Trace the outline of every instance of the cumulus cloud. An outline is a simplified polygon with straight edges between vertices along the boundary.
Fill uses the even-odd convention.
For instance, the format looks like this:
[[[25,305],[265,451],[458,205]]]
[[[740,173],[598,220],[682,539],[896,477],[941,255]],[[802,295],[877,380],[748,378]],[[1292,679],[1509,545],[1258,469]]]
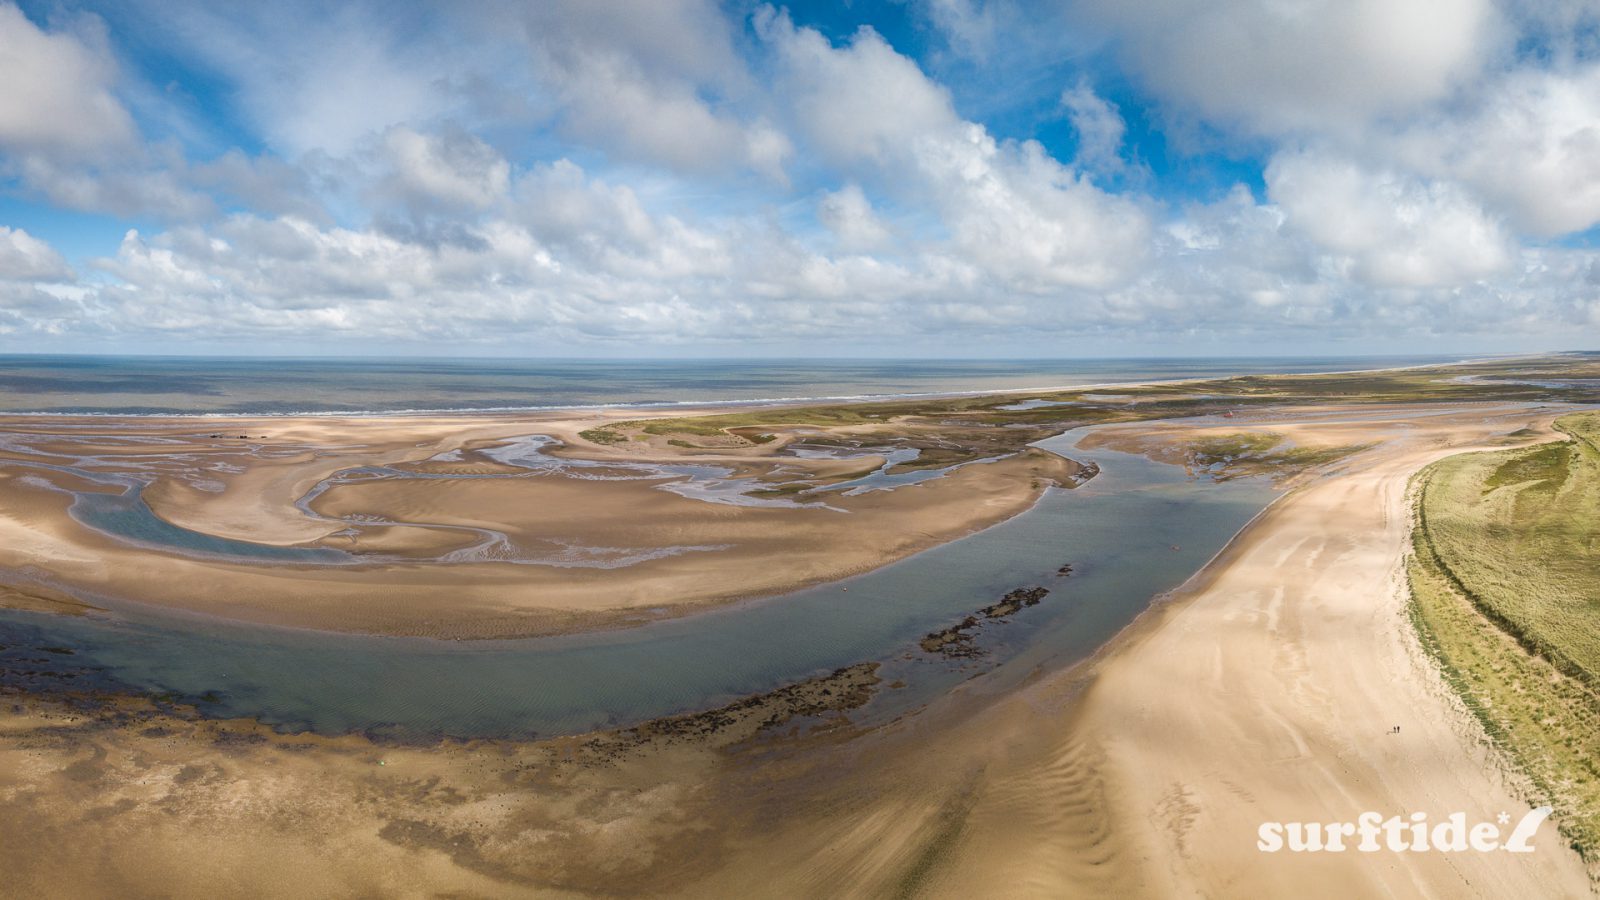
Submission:
[[[946,89],[927,78],[914,61],[898,53],[872,29],[861,29],[845,47],[837,48],[814,29],[795,27],[786,15],[769,9],[757,15],[757,29],[784,63],[785,88],[796,125],[804,131],[809,145],[834,163],[850,166],[868,163],[889,167],[903,160],[908,148],[917,141],[948,134],[962,125]]]
[[[1139,264],[1150,225],[1138,203],[1099,190],[1087,178],[1049,156],[1037,142],[997,141],[982,125],[960,119],[945,91],[871,29],[860,30],[845,46],[835,47],[815,30],[796,27],[782,14],[770,14],[759,24],[762,33],[783,60],[799,126],[808,143],[843,167],[882,179],[933,208],[967,263],[1005,280],[1018,290],[1037,291],[1060,287],[1105,287],[1118,281]]]
[[[222,8],[191,3],[145,10],[160,17],[166,27],[154,39],[178,40],[184,53],[196,54],[206,67],[225,76],[237,99],[237,110],[275,152],[291,160],[315,152],[347,156],[394,124],[426,124],[452,111],[452,84],[448,76],[459,64],[471,69],[489,62],[484,49],[461,64],[445,57],[454,50],[449,31],[435,30],[427,41],[408,40],[408,34],[427,33],[431,24],[418,13],[393,7],[380,9],[363,4],[344,4],[333,8],[301,1]]]
[[[72,279],[72,271],[65,261],[53,247],[23,230],[0,226],[0,281],[32,282],[37,281],[59,281]]]
[[[498,13],[519,22],[542,82],[555,98],[559,123],[567,134],[626,158],[664,164],[680,171],[701,173],[729,166],[742,166],[781,182],[791,149],[785,135],[738,102],[752,87],[741,56],[734,49],[732,23],[711,0],[684,0],[672,3],[586,2],[564,1],[522,5]]]
[[[1259,335],[1277,341],[1371,338],[1396,332],[1512,335],[1587,324],[1600,308],[1600,289],[1585,281],[1598,260],[1592,252],[1548,248],[1514,253],[1500,270],[1463,284],[1379,285],[1357,276],[1347,258],[1295,227],[1283,209],[1240,190],[1213,204],[1189,207],[1181,219],[1151,236],[1151,252],[1136,274],[1108,289],[1062,286],[1049,291],[1021,291],[1004,268],[975,263],[960,246],[934,244],[898,263],[866,254],[831,256],[767,224],[739,220],[709,230],[648,209],[627,186],[607,184],[563,160],[515,180],[506,212],[473,226],[473,242],[426,244],[378,231],[325,226],[290,217],[233,216],[210,227],[183,226],[149,237],[130,232],[115,256],[94,263],[102,278],[79,296],[64,298],[34,292],[22,318],[36,317],[40,327],[168,340],[199,334],[221,339],[441,341],[562,348],[612,345],[617,353],[638,341],[742,347],[807,340],[839,340],[864,334],[903,345],[1026,334],[1068,347],[1091,337]]]
[[[763,122],[747,123],[716,113],[688,83],[660,82],[637,70],[631,60],[618,54],[596,54],[564,58],[561,65],[551,66],[552,83],[558,85],[565,105],[562,121],[568,132],[586,141],[607,146],[623,157],[660,162],[683,171],[703,171],[731,164],[742,164],[780,181],[784,176],[783,166],[790,152],[786,138]]]
[[[1355,278],[1380,286],[1415,287],[1460,284],[1503,270],[1512,260],[1511,242],[1494,219],[1460,186],[1446,181],[1425,181],[1391,171],[1369,169],[1349,160],[1309,151],[1279,154],[1265,170],[1269,196],[1285,210],[1289,223],[1325,248],[1349,258]]]
[[[510,165],[500,154],[477,137],[460,130],[451,130],[441,134],[425,135],[403,126],[396,126],[386,134],[383,145],[386,160],[392,168],[390,185],[412,205],[440,206],[446,209],[482,210],[505,195],[509,186]]]
[[[876,213],[859,184],[850,183],[836,191],[826,192],[819,201],[817,215],[820,222],[832,232],[841,248],[850,251],[868,251],[886,246],[891,237],[891,232]]]
[[[959,54],[985,62],[991,57],[999,40],[1003,16],[999,3],[985,3],[980,0],[926,0],[925,5],[928,15],[936,27],[942,31]]]
[[[1544,237],[1582,230],[1600,222],[1600,63],[1592,63],[1561,72],[1522,67],[1497,78],[1471,105],[1431,115],[1373,139],[1374,143],[1413,168],[1467,182],[1514,218],[1523,229]]]
[[[1063,92],[1060,101],[1077,135],[1078,143],[1075,162],[1086,170],[1111,175],[1122,171],[1126,166],[1121,154],[1126,125],[1116,107],[1096,94],[1086,80]]]
[[[83,306],[81,301],[89,292],[75,284],[76,274],[58,252],[46,242],[21,229],[0,226],[0,337],[26,335],[50,337],[69,333],[81,325]]]
[[[722,275],[728,271],[728,240],[714,233],[687,224],[673,216],[656,216],[647,211],[631,188],[590,178],[577,165],[565,160],[531,171],[516,188],[518,218],[535,238],[563,251],[570,262],[566,270],[649,280],[666,280]]]
[[[86,166],[42,155],[12,160],[13,170],[30,191],[42,195],[55,205],[77,210],[108,213],[131,217],[151,217],[176,220],[206,219],[216,212],[216,204],[211,196],[194,188],[187,178],[187,164],[181,160],[154,160],[149,162],[135,158],[100,165]]]
[[[78,36],[67,32],[47,32],[34,25],[14,4],[0,4],[0,83],[6,86],[0,93],[0,149],[17,154],[57,154],[98,157],[128,145],[136,132],[130,116],[113,94],[115,68],[102,48],[90,46]]]
[[[70,264],[17,221],[0,224],[0,335],[140,341],[281,339],[471,344],[626,352],[639,341],[750,348],[872,336],[880,345],[1082,347],[1098,339],[1318,341],[1442,333],[1555,335],[1600,324],[1600,254],[1546,241],[1600,223],[1600,80],[1588,6],[1563,0],[1154,1],[1068,4],[1108,42],[1096,57],[1091,36],[1044,34],[1059,12],[1024,0],[920,0],[911,13],[940,36],[915,59],[871,27],[829,36],[764,6],[745,19],[713,0],[645,4],[580,0],[394,8],[350,3],[327,22],[294,3],[220,12],[195,2],[162,9],[162,29],[122,36],[157,9],[134,4],[42,29],[11,6],[0,6],[0,78],[44,86],[65,117],[14,91],[0,97],[0,171],[27,201],[124,217],[141,225],[97,260]],[[213,128],[169,128],[188,114],[127,50],[148,43],[219,80],[208,86],[225,118]],[[1228,173],[1250,162],[1186,156],[1174,122],[1193,119],[1262,160],[1260,188],[1191,189],[1182,170]],[[1130,171],[1125,112],[1168,136],[1162,172]],[[986,58],[1004,76],[976,87],[958,77]],[[1115,83],[1120,109],[1094,89]]]
[[[1088,20],[1109,31],[1133,70],[1163,99],[1207,118],[1269,134],[1357,127],[1374,116],[1401,113],[1445,96],[1464,79],[1478,73],[1499,33],[1500,20],[1490,0],[1306,0],[1290,3],[1261,0],[1082,0],[1076,5]]]

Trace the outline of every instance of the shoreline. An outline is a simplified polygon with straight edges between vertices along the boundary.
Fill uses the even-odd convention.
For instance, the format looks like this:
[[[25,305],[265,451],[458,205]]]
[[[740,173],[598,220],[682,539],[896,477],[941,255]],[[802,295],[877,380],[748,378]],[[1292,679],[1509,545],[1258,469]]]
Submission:
[[[1293,372],[1227,373],[1176,379],[1161,379],[1109,382],[1091,382],[1030,388],[1012,387],[966,391],[943,391],[748,399],[709,399],[457,408],[424,408],[391,410],[299,411],[269,412],[169,412],[135,413],[111,411],[0,410],[0,416],[30,417],[230,420],[316,418],[380,419],[387,418],[444,418],[474,416],[518,415],[532,413],[569,413],[639,410],[722,410],[756,407],[780,408],[801,405],[891,402],[899,400],[942,399],[1083,391],[1124,388],[1173,386],[1255,375],[1289,377],[1304,375],[1344,375],[1412,371],[1433,368],[1543,358],[1582,351],[1558,351],[1500,356],[1470,356],[1417,365]]]
[[[1316,735],[1354,714],[1331,710],[1354,705],[1354,695],[1344,683],[1365,669],[1371,648],[1351,643],[1286,658],[1280,636],[1261,642],[1262,653],[1236,652],[1229,632],[1258,637],[1260,627],[1274,629],[1288,612],[1256,612],[1256,597],[1268,584],[1256,572],[1266,564],[1276,571],[1305,551],[1287,536],[1306,515],[1300,507],[1324,503],[1341,481],[1384,479],[1383,494],[1404,496],[1409,478],[1438,458],[1506,445],[1471,440],[1443,449],[1415,451],[1397,469],[1330,476],[1279,496],[1193,577],[1148,608],[1089,659],[1061,672],[1041,674],[1027,689],[1067,698],[1062,718],[1074,724],[1056,731],[1093,747],[1104,764],[1094,779],[1104,793],[1106,823],[1125,851],[1142,855],[1141,890],[1164,894],[1209,893],[1221,887],[1265,896],[1294,888],[1303,895],[1308,872],[1324,880],[1316,895],[1349,896],[1427,884],[1436,891],[1460,878],[1507,887],[1511,876],[1592,890],[1580,859],[1549,829],[1541,833],[1541,853],[1516,868],[1495,857],[1461,859],[1477,874],[1469,876],[1440,854],[1386,857],[1404,866],[1384,870],[1334,855],[1256,854],[1248,814],[1241,824],[1239,793],[1251,796],[1244,808],[1261,808],[1259,821],[1343,821],[1369,808],[1396,814],[1416,809],[1420,797],[1435,821],[1465,801],[1455,799],[1434,810],[1449,781],[1478,807],[1487,797],[1516,795],[1515,775],[1480,765],[1477,743],[1460,740],[1482,730],[1446,688],[1406,620],[1397,564],[1366,570],[1395,589],[1350,597],[1355,609],[1335,607],[1341,620],[1372,603],[1381,647],[1399,650],[1370,666],[1389,675],[1370,696],[1383,697],[1406,687],[1434,702],[1406,705],[1405,733],[1416,733],[1424,719],[1450,737],[1418,746],[1430,758],[1424,769],[1396,769],[1394,753],[1415,738],[1393,739],[1397,747],[1340,739],[1327,748]],[[1264,781],[1296,783],[1277,806],[1263,802]],[[1179,670],[1192,686],[1180,701],[1167,688]],[[1343,775],[1359,763],[1389,774],[1377,779]],[[1313,790],[1296,774],[1304,768],[1308,778],[1326,778],[1332,796]],[[1390,782],[1402,774],[1430,784],[1411,793]],[[1334,626],[1306,624],[1296,633],[1320,645],[1320,631]],[[1166,817],[1173,797],[1182,797],[1183,825]],[[1212,679],[1226,678],[1225,699],[1207,691]],[[1297,699],[1265,708],[1256,705],[1280,694]],[[1361,791],[1387,794],[1389,801],[1354,798]],[[1405,516],[1394,530],[1402,542],[1410,535]],[[1432,758],[1437,753],[1466,757],[1452,764]],[[1151,783],[1145,775],[1162,772],[1164,783]],[[1540,413],[1544,426],[1562,412]],[[1148,731],[1157,726],[1165,737],[1155,742]],[[1288,729],[1304,733],[1285,741]]]

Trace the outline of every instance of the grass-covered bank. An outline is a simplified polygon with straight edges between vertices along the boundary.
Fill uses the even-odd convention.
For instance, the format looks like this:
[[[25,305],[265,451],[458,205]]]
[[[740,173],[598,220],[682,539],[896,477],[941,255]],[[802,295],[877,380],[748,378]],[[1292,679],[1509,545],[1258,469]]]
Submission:
[[[1459,455],[1433,465],[1418,477],[1417,519],[1408,571],[1411,593],[1410,614],[1425,648],[1438,663],[1446,679],[1496,743],[1528,778],[1535,793],[1555,807],[1562,831],[1593,866],[1600,861],[1600,583],[1600,455],[1592,443],[1600,428],[1600,416],[1586,414],[1564,417],[1558,425],[1572,440],[1522,449]]]

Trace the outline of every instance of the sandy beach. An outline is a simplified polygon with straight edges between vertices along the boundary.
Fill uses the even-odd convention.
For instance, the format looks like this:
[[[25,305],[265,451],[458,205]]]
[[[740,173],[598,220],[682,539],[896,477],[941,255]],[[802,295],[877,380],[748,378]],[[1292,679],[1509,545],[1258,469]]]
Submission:
[[[1087,669],[1039,682],[979,733],[1008,724],[1018,743],[993,753],[958,850],[951,851],[936,893],[962,897],[1013,872],[1029,873],[1009,896],[1415,896],[1588,896],[1593,889],[1580,859],[1547,823],[1533,853],[1262,853],[1255,844],[1261,822],[1346,822],[1371,809],[1387,817],[1425,812],[1432,823],[1460,810],[1472,821],[1491,821],[1503,810],[1516,821],[1529,809],[1473,719],[1456,703],[1406,621],[1400,565],[1409,529],[1406,489],[1410,475],[1441,455],[1506,443],[1496,436],[1531,424],[1544,433],[1554,415],[1474,405],[1444,415],[1412,419],[1404,409],[1362,412],[1377,421],[1317,426],[1311,413],[1292,427],[1377,440],[1378,446],[1277,502],[1182,593],[1149,614]],[[1053,742],[1023,736],[1053,731]]]

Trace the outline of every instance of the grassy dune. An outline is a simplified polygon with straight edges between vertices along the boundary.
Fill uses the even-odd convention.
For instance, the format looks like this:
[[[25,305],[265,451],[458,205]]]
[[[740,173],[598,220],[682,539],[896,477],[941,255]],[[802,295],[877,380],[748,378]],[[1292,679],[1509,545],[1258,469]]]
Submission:
[[[1445,569],[1461,582],[1484,612],[1515,637],[1567,673],[1600,688],[1600,452],[1592,443],[1600,433],[1600,415],[1584,414],[1563,418],[1557,426],[1573,440],[1529,449],[1465,455],[1441,462],[1426,482],[1423,499],[1426,534]]]
[[[1525,449],[1461,455],[1440,462],[1422,474],[1414,552],[1407,566],[1412,593],[1411,614],[1424,644],[1458,694],[1532,783],[1533,791],[1556,807],[1561,829],[1593,865],[1600,860],[1600,453],[1592,443],[1600,430],[1600,415],[1584,414],[1564,418],[1557,424],[1572,440]]]

